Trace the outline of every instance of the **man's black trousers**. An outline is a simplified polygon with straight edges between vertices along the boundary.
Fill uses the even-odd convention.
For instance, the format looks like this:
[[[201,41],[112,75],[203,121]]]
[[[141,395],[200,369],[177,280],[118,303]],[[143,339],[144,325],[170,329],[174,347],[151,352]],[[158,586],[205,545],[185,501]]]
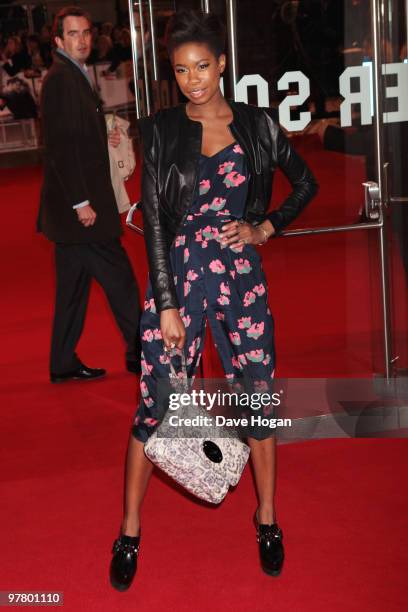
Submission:
[[[50,372],[56,374],[67,373],[77,368],[81,363],[75,352],[83,328],[88,301],[91,281],[93,277],[102,287],[107,297],[113,314],[126,342],[126,360],[140,359],[140,342],[139,331],[140,309],[138,288],[129,259],[118,238],[103,243],[75,244],[62,244],[58,242],[55,246],[56,268],[56,301],[51,345]]]

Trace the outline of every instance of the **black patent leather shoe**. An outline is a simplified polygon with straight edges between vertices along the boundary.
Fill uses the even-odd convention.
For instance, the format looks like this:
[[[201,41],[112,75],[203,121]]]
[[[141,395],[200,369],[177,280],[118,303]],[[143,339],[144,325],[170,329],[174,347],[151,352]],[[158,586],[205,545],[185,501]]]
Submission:
[[[267,574],[273,576],[279,576],[281,572],[284,560],[284,548],[282,542],[283,536],[282,532],[277,523],[269,524],[259,524],[257,517],[257,512],[255,512],[254,519],[255,526],[257,530],[257,541],[259,545],[259,553],[262,570]]]
[[[140,544],[140,534],[137,538],[125,535],[121,535],[114,542],[112,551],[113,555],[110,566],[110,581],[112,586],[119,591],[126,591],[130,586],[136,573],[137,565],[137,560]]]
[[[53,383],[59,383],[66,382],[72,380],[77,380],[81,381],[90,380],[94,380],[106,376],[106,370],[101,368],[88,368],[85,364],[81,364],[78,368],[69,372],[64,373],[60,374],[50,372],[50,381]]]
[[[129,372],[139,375],[141,374],[141,361],[140,359],[137,359],[133,360],[126,360],[126,367]]]

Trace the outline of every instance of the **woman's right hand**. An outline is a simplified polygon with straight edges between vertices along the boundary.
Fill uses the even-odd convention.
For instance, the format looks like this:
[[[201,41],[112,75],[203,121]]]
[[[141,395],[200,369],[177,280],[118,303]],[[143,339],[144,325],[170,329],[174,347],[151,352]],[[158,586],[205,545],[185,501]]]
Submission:
[[[161,311],[160,316],[160,325],[162,338],[165,348],[172,348],[175,346],[180,349],[183,349],[186,337],[186,333],[184,324],[177,309],[172,308]]]

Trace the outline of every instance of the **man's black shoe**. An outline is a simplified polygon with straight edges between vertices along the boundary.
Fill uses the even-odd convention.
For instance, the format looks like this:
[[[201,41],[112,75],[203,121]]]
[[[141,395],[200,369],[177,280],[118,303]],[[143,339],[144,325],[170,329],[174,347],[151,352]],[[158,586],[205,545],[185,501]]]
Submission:
[[[112,552],[113,556],[110,566],[110,581],[112,586],[119,591],[126,591],[130,586],[136,573],[137,565],[137,560],[140,544],[140,536],[136,537],[121,535],[114,543]]]
[[[69,372],[60,374],[52,373],[50,375],[50,381],[53,383],[59,383],[68,381],[73,380],[79,380],[83,381],[88,380],[92,380],[106,376],[106,370],[101,368],[90,368],[83,364],[82,364],[77,368]]]
[[[258,524],[257,513],[255,513],[254,520],[255,526],[257,530],[257,539],[259,546],[259,553],[262,570],[267,574],[273,576],[279,576],[282,569],[284,558],[284,550],[282,542],[283,534],[277,523],[269,524]]]
[[[141,374],[141,361],[140,359],[136,359],[134,360],[126,360],[126,367],[129,372],[133,373],[138,375]]]

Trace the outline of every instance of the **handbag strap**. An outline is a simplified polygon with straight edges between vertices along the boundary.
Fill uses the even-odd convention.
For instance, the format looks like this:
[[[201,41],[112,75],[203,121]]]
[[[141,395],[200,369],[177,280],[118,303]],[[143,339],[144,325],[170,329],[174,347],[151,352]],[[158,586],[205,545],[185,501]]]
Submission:
[[[167,355],[169,356],[170,378],[176,382],[187,391],[189,390],[188,378],[187,371],[186,361],[184,349],[179,349],[176,347],[171,349],[166,350]],[[181,361],[181,369],[180,371],[182,374],[181,378],[177,373],[174,364],[173,358],[180,355]]]

